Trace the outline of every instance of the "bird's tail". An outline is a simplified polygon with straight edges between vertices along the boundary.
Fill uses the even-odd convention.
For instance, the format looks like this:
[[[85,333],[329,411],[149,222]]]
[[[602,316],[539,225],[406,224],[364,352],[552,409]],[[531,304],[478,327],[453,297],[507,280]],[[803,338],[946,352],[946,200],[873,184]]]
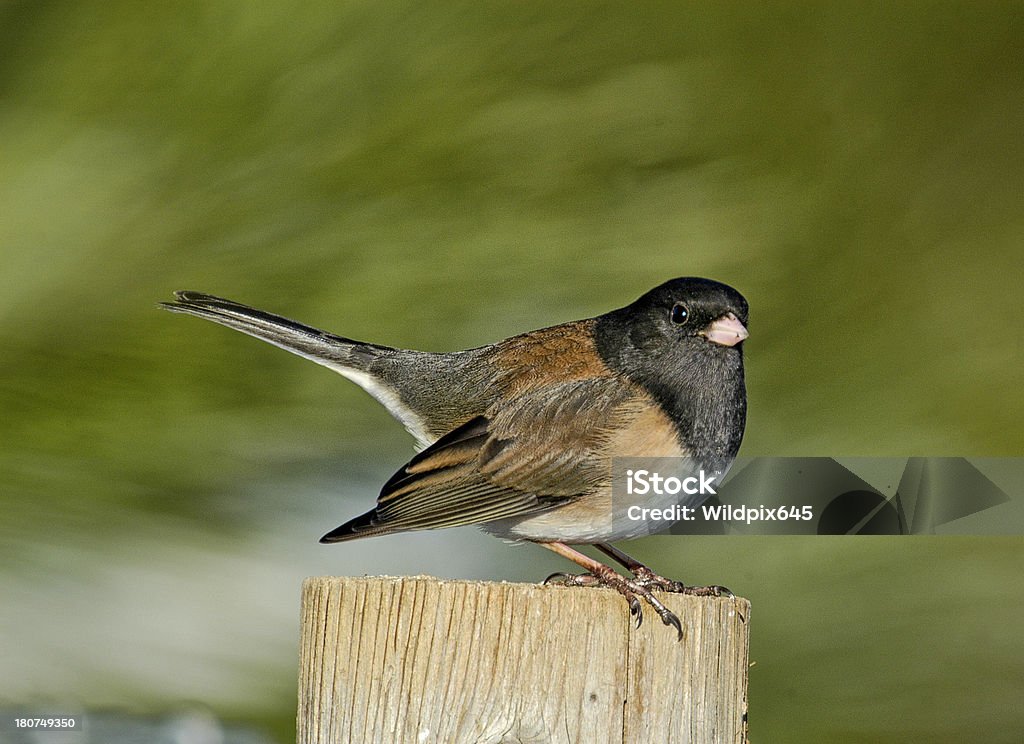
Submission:
[[[380,355],[395,351],[390,348],[348,339],[260,310],[229,300],[194,291],[177,291],[175,302],[160,303],[162,307],[170,311],[207,319],[262,340],[322,365],[353,379],[361,376]]]

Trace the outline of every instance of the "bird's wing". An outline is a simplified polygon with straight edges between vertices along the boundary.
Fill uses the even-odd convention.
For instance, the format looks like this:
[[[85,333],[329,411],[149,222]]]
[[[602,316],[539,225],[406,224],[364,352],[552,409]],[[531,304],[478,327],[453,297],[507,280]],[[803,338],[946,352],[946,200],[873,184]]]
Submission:
[[[609,377],[576,380],[526,392],[453,430],[412,459],[384,485],[375,509],[326,535],[322,540],[329,542],[400,531],[476,524],[532,513],[564,503],[593,490],[608,479],[610,473],[609,434],[619,423],[635,416],[640,404],[638,392],[621,380]]]

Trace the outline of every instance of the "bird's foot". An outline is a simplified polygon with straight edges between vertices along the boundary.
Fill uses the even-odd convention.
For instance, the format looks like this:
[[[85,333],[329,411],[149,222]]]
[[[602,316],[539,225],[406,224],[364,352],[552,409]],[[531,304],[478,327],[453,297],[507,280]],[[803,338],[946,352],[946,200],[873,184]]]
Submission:
[[[692,586],[686,585],[682,582],[664,577],[645,566],[640,565],[631,569],[637,584],[650,589],[658,589],[669,592],[697,596],[723,596],[731,598],[735,596],[728,588],[719,585],[703,586]]]
[[[678,636],[677,640],[682,640],[683,634],[682,626],[677,616],[655,597],[650,587],[638,578],[626,578],[607,567],[605,571],[577,574],[555,573],[545,579],[544,584],[556,584],[564,586],[606,586],[614,589],[624,596],[628,603],[630,615],[635,619],[636,627],[640,627],[643,621],[642,600],[647,602],[657,613],[664,624],[675,628]]]

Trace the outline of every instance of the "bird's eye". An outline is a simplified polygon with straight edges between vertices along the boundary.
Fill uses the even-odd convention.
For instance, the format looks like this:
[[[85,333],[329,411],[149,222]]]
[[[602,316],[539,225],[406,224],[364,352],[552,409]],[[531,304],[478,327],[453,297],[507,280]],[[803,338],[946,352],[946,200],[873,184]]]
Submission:
[[[689,315],[687,308],[681,304],[677,304],[672,307],[671,314],[671,320],[674,324],[681,325],[687,322]]]

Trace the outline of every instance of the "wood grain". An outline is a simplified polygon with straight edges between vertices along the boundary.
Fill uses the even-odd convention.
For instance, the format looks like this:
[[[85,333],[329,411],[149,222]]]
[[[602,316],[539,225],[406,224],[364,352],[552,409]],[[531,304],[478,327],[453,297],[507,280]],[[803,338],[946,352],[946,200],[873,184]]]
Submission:
[[[608,589],[440,580],[432,577],[308,578],[303,585],[298,730],[298,744],[357,742],[446,743],[653,742],[666,743],[745,742],[749,603],[742,599],[658,595],[681,619],[686,637],[677,643],[676,634],[647,609],[643,626],[635,629],[621,596]]]

